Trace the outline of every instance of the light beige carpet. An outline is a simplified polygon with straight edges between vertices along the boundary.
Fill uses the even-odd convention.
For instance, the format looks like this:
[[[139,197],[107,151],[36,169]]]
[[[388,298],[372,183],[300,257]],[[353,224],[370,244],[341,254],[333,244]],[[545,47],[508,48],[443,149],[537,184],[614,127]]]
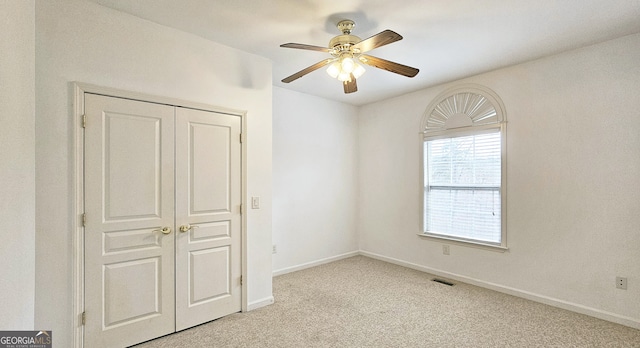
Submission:
[[[275,304],[245,313],[237,313],[203,325],[136,346],[137,348],[172,347],[640,347],[640,330],[635,329],[466,284],[458,283],[451,287],[430,281],[435,277],[428,274],[361,256],[358,256],[273,278]]]

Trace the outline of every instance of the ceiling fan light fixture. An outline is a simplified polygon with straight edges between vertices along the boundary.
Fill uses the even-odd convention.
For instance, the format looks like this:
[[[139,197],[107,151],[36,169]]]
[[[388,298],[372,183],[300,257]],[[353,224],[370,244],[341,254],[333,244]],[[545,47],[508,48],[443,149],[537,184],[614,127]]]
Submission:
[[[327,69],[327,74],[333,78],[335,78],[342,82],[351,80],[351,74],[355,78],[359,78],[365,71],[364,67],[356,62],[353,58],[349,57],[342,57],[341,59],[329,65]]]
[[[354,61],[351,57],[346,57],[342,59],[341,64],[342,71],[350,74],[351,73],[353,72],[356,63]]]
[[[352,74],[342,71],[341,71],[337,78],[338,80],[343,82],[346,81],[350,81],[351,79],[350,75]]]
[[[327,72],[332,78],[337,78],[341,71],[341,67],[339,62],[336,61],[328,67]]]
[[[355,78],[358,78],[363,75],[366,70],[365,69],[362,65],[355,63],[355,67],[353,70],[352,74],[353,74]]]

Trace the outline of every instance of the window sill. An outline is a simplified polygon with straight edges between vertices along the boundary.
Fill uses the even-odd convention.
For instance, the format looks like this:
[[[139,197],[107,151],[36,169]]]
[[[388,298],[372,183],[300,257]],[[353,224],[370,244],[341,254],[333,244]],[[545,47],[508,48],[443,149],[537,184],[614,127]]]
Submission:
[[[418,236],[425,239],[429,239],[434,241],[445,242],[463,246],[471,247],[476,248],[483,249],[491,251],[504,253],[509,250],[508,248],[503,246],[483,243],[475,241],[459,239],[452,238],[422,233],[417,233]]]

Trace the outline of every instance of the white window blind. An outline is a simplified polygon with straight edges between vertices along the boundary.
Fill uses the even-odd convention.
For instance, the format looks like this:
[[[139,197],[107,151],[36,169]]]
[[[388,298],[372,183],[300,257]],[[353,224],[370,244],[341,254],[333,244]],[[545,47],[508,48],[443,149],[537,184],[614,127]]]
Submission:
[[[425,141],[425,233],[494,244],[501,244],[501,134],[497,129],[495,132]]]

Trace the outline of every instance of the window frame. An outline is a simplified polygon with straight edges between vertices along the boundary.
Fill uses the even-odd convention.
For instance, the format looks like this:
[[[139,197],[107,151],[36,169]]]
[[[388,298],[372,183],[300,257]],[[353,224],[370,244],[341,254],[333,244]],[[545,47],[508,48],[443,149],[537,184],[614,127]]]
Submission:
[[[467,84],[449,89],[440,94],[431,102],[424,115],[420,135],[420,151],[421,173],[420,177],[421,191],[421,230],[418,236],[431,240],[456,244],[503,252],[507,250],[507,184],[506,161],[507,157],[506,148],[507,139],[506,120],[503,103],[495,93],[484,86]],[[476,135],[496,131],[500,133],[501,149],[501,181],[499,190],[501,203],[501,217],[500,224],[501,234],[500,243],[495,243],[443,234],[429,233],[426,229],[426,183],[425,173],[427,161],[425,150],[427,141],[441,139]],[[466,96],[470,94],[476,95],[485,99],[495,111],[495,115],[491,119],[464,125],[454,124],[456,126],[447,128],[444,123],[440,126],[433,127],[429,120],[434,118],[434,109],[455,95]]]

